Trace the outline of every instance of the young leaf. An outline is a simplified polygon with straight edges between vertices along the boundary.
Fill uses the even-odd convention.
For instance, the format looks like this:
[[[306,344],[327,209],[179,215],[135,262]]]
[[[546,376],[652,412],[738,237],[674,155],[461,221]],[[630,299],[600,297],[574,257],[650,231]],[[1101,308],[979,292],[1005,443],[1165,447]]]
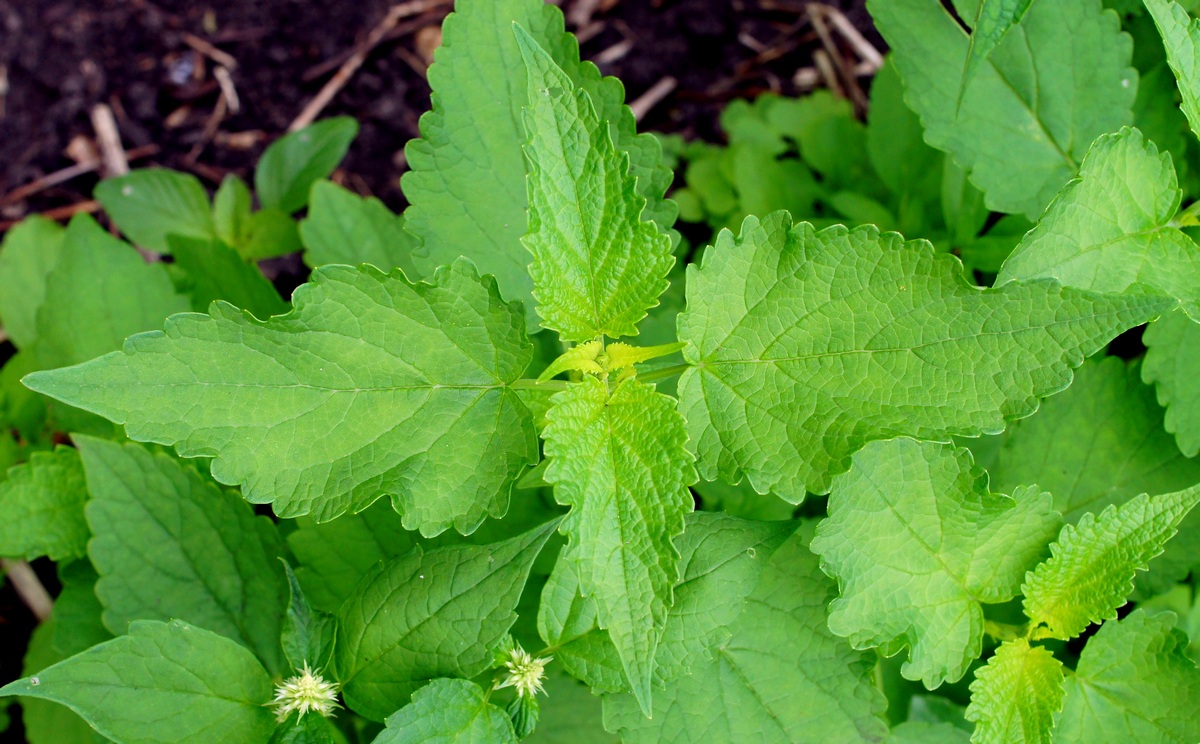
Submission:
[[[1200,138],[1200,22],[1190,16],[1185,8],[1173,0],[1144,0],[1145,7],[1149,10],[1162,38],[1168,63],[1175,76],[1182,101],[1181,109],[1185,114],[1193,132]]]
[[[745,472],[757,491],[777,493],[796,504],[807,491],[827,493],[831,477],[849,467],[849,456],[869,441],[903,435],[927,439],[1001,431],[1007,421],[1031,414],[1040,398],[1069,385],[1072,368],[1120,332],[1155,317],[1174,305],[1166,298],[1103,296],[1038,282],[982,291],[964,281],[958,259],[934,252],[931,245],[867,226],[848,231],[840,225],[818,232],[808,223],[793,224],[785,212],[764,219],[748,218],[738,239],[724,231],[698,267],[688,267],[688,308],[679,318],[680,340],[690,342],[684,357],[693,365],[679,381],[680,400],[703,478],[737,482]]]
[[[529,137],[525,152],[529,162],[528,195],[528,233],[522,240],[535,259],[529,266],[542,323],[570,341],[586,342],[604,335],[614,338],[637,334],[636,326],[668,285],[667,276],[674,262],[670,238],[653,223],[640,220],[646,200],[637,192],[634,177],[628,170],[628,157],[613,145],[607,124],[599,118],[586,93],[575,87],[570,79],[521,27],[513,27],[528,71],[529,101],[524,123]]]
[[[286,135],[272,143],[263,154],[254,174],[255,189],[263,209],[276,209],[286,214],[294,213],[308,203],[310,189],[315,182],[330,175],[345,155],[358,132],[358,123],[354,118],[342,116],[323,120]]]
[[[65,243],[66,231],[55,222],[38,216],[33,216],[21,222],[6,232],[0,248],[0,322],[14,345],[23,350],[31,347],[37,338],[36,315],[45,298],[47,277],[58,262]]]
[[[995,211],[1021,213],[1035,220],[1057,191],[1074,175],[1087,147],[1098,136],[1131,123],[1138,76],[1130,64],[1132,43],[1121,31],[1118,15],[1103,8],[1099,0],[1039,0],[1031,4],[1018,26],[1012,27],[966,84],[949,70],[966,70],[970,41],[956,20],[939,3],[922,0],[871,0],[868,6],[880,32],[891,47],[907,91],[906,100],[922,119],[928,143],[946,152],[971,173],[971,179],[985,193],[987,206]]]
[[[1119,506],[1111,506],[1099,515],[1085,514],[1076,525],[1065,526],[1056,542],[1050,545],[1052,557],[1029,573],[1022,588],[1025,611],[1035,627],[1046,626],[1044,631],[1035,631],[1035,636],[1069,639],[1079,634],[1090,624],[1113,618],[1132,590],[1135,572],[1146,568],[1148,562],[1162,551],[1164,544],[1175,534],[1178,524],[1200,499],[1200,485],[1180,491],[1154,497],[1142,495]]]
[[[413,280],[419,276],[412,262],[412,251],[417,241],[404,230],[404,218],[393,213],[377,199],[361,197],[329,181],[319,181],[313,184],[307,218],[300,223],[300,235],[305,247],[304,260],[311,268],[333,263],[355,265],[369,263],[384,271],[400,268]]]
[[[462,533],[472,532],[488,514],[504,515],[512,481],[537,455],[533,422],[523,403],[507,385],[519,377],[533,357],[518,308],[502,304],[491,278],[480,279],[467,261],[437,271],[430,284],[410,284],[399,271],[386,275],[371,267],[324,266],[294,296],[294,311],[263,322],[218,301],[208,315],[186,314],[170,318],[164,331],[135,336],[123,350],[72,368],[30,375],[24,380],[29,387],[125,424],[131,438],[175,445],[183,457],[216,456],[211,469],[219,482],[242,485],[245,498],[254,503],[273,503],[278,516],[311,515],[326,522],[348,511],[361,511],[386,492],[404,516],[406,526],[432,536],[453,525]]]
[[[1003,603],[1018,594],[1025,572],[1038,561],[1062,524],[1049,495],[1027,486],[1014,491],[1012,498],[988,492],[986,472],[974,464],[968,451],[941,444],[898,439],[872,442],[854,455],[851,470],[835,479],[829,503],[829,517],[821,522],[810,547],[822,560],[822,569],[838,580],[841,596],[830,605],[829,628],[859,650],[878,646],[889,657],[907,645],[912,650],[901,671],[905,679],[920,680],[930,689],[960,678],[981,652],[984,626],[983,604]]]
[[[281,636],[283,651],[293,671],[309,666],[318,671],[325,669],[331,661],[336,633],[336,618],[310,606],[296,577],[290,566],[282,560],[290,592],[287,614],[283,621]]]
[[[1052,740],[1053,715],[1062,709],[1064,678],[1062,664],[1045,648],[1030,645],[1024,638],[1003,643],[984,667],[976,671],[976,680],[970,684],[971,701],[966,714],[967,719],[976,723],[976,730],[970,741],[979,744],[1050,744]]]
[[[679,568],[679,554],[672,540],[684,531],[684,517],[694,505],[687,487],[695,478],[683,423],[672,399],[655,391],[654,386],[631,379],[618,384],[611,394],[604,382],[590,376],[554,397],[543,434],[549,465],[544,478],[554,485],[555,500],[573,508],[562,526],[570,539],[564,558],[575,563],[583,593],[596,599],[599,626],[608,630],[638,701],[648,713],[653,662]]]
[[[218,240],[229,246],[240,246],[245,238],[252,212],[252,196],[245,182],[235,174],[228,174],[222,181],[213,198],[212,208],[214,232]]]
[[[172,622],[140,621],[131,624],[128,634],[109,641],[0,689],[0,696],[17,695],[54,701],[69,706],[102,734],[120,742],[131,744],[207,744],[218,741],[234,744],[260,744],[268,739],[276,724],[266,704],[271,699],[271,685],[268,675],[250,652],[229,639],[177,620]]]
[[[145,248],[163,253],[170,253],[168,236],[175,235],[203,240],[212,239],[215,235],[214,223],[206,192],[198,179],[192,175],[166,169],[155,168],[134,171],[125,175],[103,181],[96,186],[94,196],[101,203],[113,222],[130,241]]]
[[[172,236],[168,240],[176,265],[186,273],[190,283],[188,290],[193,308],[205,312],[213,301],[222,300],[249,311],[261,319],[285,313],[289,308],[274,287],[256,267],[245,262],[237,252],[218,240],[199,240]]]
[[[405,744],[418,741],[427,744],[516,744],[518,740],[507,714],[503,710],[488,702],[482,689],[473,682],[463,679],[436,679],[413,694],[412,702],[386,719],[387,728],[374,740],[373,744]]]
[[[1182,195],[1169,154],[1162,153],[1136,129],[1124,128],[1119,132],[1098,138],[1084,159],[1077,178],[1068,183],[1050,205],[1040,222],[1028,233],[1005,262],[996,280],[996,287],[1011,281],[1049,277],[1064,285],[1097,292],[1123,293],[1140,285],[1180,299],[1190,315],[1200,315],[1200,245],[1170,223],[1178,209]]]
[[[1089,641],[1081,655],[1074,674],[1066,679],[1066,703],[1057,725],[1056,737],[1059,742],[1082,742],[1119,741],[1146,743],[1179,743],[1200,741],[1200,673],[1194,660],[1187,655],[1188,638],[1174,627],[1174,617],[1166,612],[1151,616],[1139,609],[1120,621],[1108,620]]]
[[[1200,325],[1182,313],[1174,312],[1149,325],[1142,337],[1147,350],[1142,369],[1143,380],[1156,386],[1158,402],[1166,408],[1164,423],[1165,430],[1174,434],[1179,449],[1188,457],[1193,457],[1200,453],[1200,375],[1195,374],[1195,370],[1200,369]]]
[[[419,549],[384,564],[359,583],[357,591],[338,612],[339,626],[335,653],[348,707],[371,720],[382,720],[426,681],[440,677],[472,677],[493,666],[493,651],[516,619],[514,611],[535,558],[559,522],[555,519],[515,538],[485,546],[454,546],[436,549],[424,554]]]
[[[33,452],[28,462],[10,469],[6,478],[0,485],[0,556],[30,560],[43,556],[59,561],[84,556],[90,532],[84,517],[84,506],[87,496],[83,470],[78,453],[70,448],[60,447],[51,452]]]

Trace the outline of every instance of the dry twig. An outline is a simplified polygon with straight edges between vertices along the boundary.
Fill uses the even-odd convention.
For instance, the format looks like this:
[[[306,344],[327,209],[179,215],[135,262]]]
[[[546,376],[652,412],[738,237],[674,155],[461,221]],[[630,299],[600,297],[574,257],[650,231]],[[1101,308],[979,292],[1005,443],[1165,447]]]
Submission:
[[[43,176],[0,197],[0,204],[8,204],[18,202],[54,186],[67,182],[74,178],[97,170],[101,164],[100,159],[88,159],[68,167]],[[157,154],[160,150],[159,146],[151,144],[131,150],[126,153],[129,160],[137,160]]]
[[[678,82],[673,76],[666,76],[657,82],[629,105],[635,117],[639,121],[644,117],[646,113],[659,103],[677,87]]]
[[[0,559],[0,567],[7,576],[15,591],[39,622],[43,622],[49,618],[53,607],[53,600],[28,562],[21,560]]]
[[[214,62],[231,70],[236,68],[238,64],[237,60],[230,54],[216,47],[212,44],[192,34],[184,32],[181,38],[191,48],[213,60]]]
[[[129,172],[128,159],[121,142],[112,109],[107,104],[99,103],[91,109],[91,121],[95,131],[103,165],[106,177],[114,177],[123,175]]]

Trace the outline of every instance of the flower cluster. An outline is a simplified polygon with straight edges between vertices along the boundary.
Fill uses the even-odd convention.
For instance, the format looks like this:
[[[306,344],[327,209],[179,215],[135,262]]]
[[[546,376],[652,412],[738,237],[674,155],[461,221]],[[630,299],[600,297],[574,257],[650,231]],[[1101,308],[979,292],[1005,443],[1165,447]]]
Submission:
[[[543,683],[545,667],[554,657],[536,658],[517,645],[508,652],[508,657],[504,662],[504,667],[510,672],[498,688],[514,686],[520,698],[531,697],[540,692],[544,693]]]
[[[284,680],[276,689],[274,700],[269,704],[275,708],[277,720],[283,722],[293,711],[301,716],[314,711],[324,717],[330,717],[333,713],[334,708],[340,707],[337,701],[338,687],[336,683],[326,681],[320,674],[314,674],[306,662],[300,674]]]

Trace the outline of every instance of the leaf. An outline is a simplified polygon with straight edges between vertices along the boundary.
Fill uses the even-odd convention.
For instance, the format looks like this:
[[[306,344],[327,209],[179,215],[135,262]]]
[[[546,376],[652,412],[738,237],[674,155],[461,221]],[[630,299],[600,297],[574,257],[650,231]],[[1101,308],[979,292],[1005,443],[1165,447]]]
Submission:
[[[388,717],[386,729],[374,740],[373,744],[404,744],[418,741],[427,744],[515,744],[518,740],[508,716],[503,710],[488,702],[483,690],[473,682],[463,679],[436,679],[414,693],[411,703]]]
[[[95,744],[112,741],[98,733],[85,721],[69,708],[52,701],[25,696],[20,702],[22,724],[28,744]],[[27,677],[34,675],[66,658],[55,650],[54,642],[57,638],[57,617],[53,616],[33,629],[25,655],[21,673]]]
[[[516,619],[515,608],[535,558],[559,522],[554,519],[521,535],[488,546],[450,546],[423,553],[419,549],[383,564],[360,582],[357,591],[338,612],[339,628],[335,653],[347,706],[370,720],[384,720],[398,704],[429,680],[441,677],[472,677],[493,666],[493,651]]]
[[[736,486],[718,481],[701,481],[692,486],[693,492],[700,496],[705,510],[719,510],[723,513],[742,518],[767,521],[788,520],[792,519],[796,510],[796,506],[773,494],[758,494],[746,479]]]
[[[1135,571],[1145,570],[1148,561],[1161,553],[1164,545],[1175,533],[1180,521],[1200,500],[1200,485],[1177,492],[1156,496],[1141,495],[1119,506],[1110,506],[1099,515],[1085,514],[1077,524],[1064,527],[1057,541],[1051,544],[1051,557],[1029,573],[1022,588],[1025,611],[1035,627],[1046,626],[1044,631],[1034,630],[1034,637],[1073,638],[1093,623],[1114,618],[1132,590]]]
[[[186,272],[190,285],[188,292],[192,299],[192,308],[204,312],[213,301],[222,300],[251,312],[260,319],[286,313],[289,308],[275,288],[256,267],[246,263],[237,252],[220,241],[210,240],[194,240],[172,236],[169,240],[176,266]]]
[[[138,621],[131,625],[129,634],[101,644],[29,677],[0,688],[0,695],[18,695],[56,701],[73,709],[101,733],[125,744],[207,744],[216,740],[233,744],[260,744],[269,738],[275,724],[266,703],[271,699],[270,679],[251,653],[236,643],[183,622]]]
[[[529,103],[524,112],[528,138],[525,151],[529,164],[528,193],[528,234],[521,240],[534,257],[528,269],[534,284],[533,292],[544,327],[556,330],[565,339],[582,343],[606,335],[613,338],[637,334],[637,324],[668,286],[667,276],[674,262],[670,238],[653,223],[640,220],[646,200],[637,192],[635,178],[628,170],[628,157],[613,146],[607,125],[600,119],[588,98],[520,26],[513,26],[528,73]]]
[[[254,174],[255,190],[263,209],[275,209],[287,214],[296,212],[308,203],[310,189],[317,180],[328,177],[342,160],[358,133],[358,122],[350,117],[340,116],[323,120],[288,134],[272,143],[264,152]]]
[[[410,141],[405,150],[411,170],[402,177],[402,189],[411,205],[406,213],[406,229],[423,243],[413,256],[418,269],[425,273],[464,254],[486,274],[495,275],[503,298],[523,301],[530,330],[539,327],[531,292],[534,285],[527,270],[531,255],[519,241],[527,232],[526,161],[521,148],[526,138],[521,111],[527,104],[526,86],[511,84],[522,79],[524,68],[512,25],[518,22],[591,99],[601,120],[608,122],[612,141],[628,156],[638,192],[647,202],[643,216],[668,230],[677,215],[674,204],[662,197],[673,176],[663,162],[661,146],[651,134],[637,135],[633,115],[624,104],[624,88],[614,77],[603,78],[591,62],[580,62],[577,40],[564,31],[562,11],[540,0],[498,0],[462,3],[444,22],[442,42],[428,75],[433,92],[431,111],[420,118],[421,139]]]
[[[933,723],[907,721],[894,728],[887,740],[887,744],[969,744],[971,734],[946,722]]]
[[[236,247],[245,260],[259,260],[277,257],[296,252],[303,248],[297,224],[289,215],[280,210],[268,208],[250,214],[245,225],[245,233]]]
[[[607,631],[599,629],[595,596],[583,596],[576,562],[566,559],[561,553],[542,591],[537,620],[539,634],[548,646],[554,648],[554,659],[570,674],[598,692],[622,692],[630,689],[621,659]]]
[[[287,588],[277,558],[284,549],[271,521],[258,516],[234,493],[222,491],[191,468],[164,453],[154,454],[137,444],[124,445],[76,435],[91,496],[86,512],[93,536],[88,545],[88,553],[100,577],[95,590],[104,607],[103,622],[114,634],[122,634],[131,621],[179,619],[238,641],[256,653],[269,672],[277,673],[286,670],[279,641]]]
[[[866,130],[866,145],[872,167],[889,190],[900,199],[900,215],[906,215],[912,208],[904,204],[926,201],[933,205],[939,204],[943,165],[943,155],[925,143],[920,120],[903,102],[903,87],[894,61],[889,57],[871,83],[869,112]],[[903,224],[904,229],[912,229],[909,225]]]
[[[419,275],[414,266],[411,255],[417,241],[404,230],[404,218],[393,213],[377,199],[361,197],[329,181],[318,181],[313,185],[307,217],[300,224],[300,235],[305,247],[304,261],[312,267],[333,263],[355,265],[369,263],[384,271],[401,268],[408,277],[416,279]]]
[[[671,541],[684,531],[684,517],[694,505],[687,487],[695,478],[682,420],[672,399],[656,392],[653,386],[630,379],[618,384],[610,395],[607,385],[591,375],[553,398],[544,434],[546,455],[551,460],[544,479],[554,485],[555,500],[572,508],[562,526],[569,539],[564,558],[574,563],[583,593],[596,599],[599,626],[608,630],[641,707],[649,711],[653,662],[679,569],[679,553]]]
[[[966,714],[968,720],[977,722],[971,741],[981,744],[1048,744],[1052,741],[1053,715],[1062,709],[1064,693],[1064,677],[1062,664],[1045,648],[1030,645],[1024,638],[1003,643],[984,667],[977,670],[975,681],[970,684],[971,702]]]
[[[1162,154],[1135,129],[1125,128],[1118,133],[1099,137],[1085,157],[1077,178],[1068,183],[1051,204],[1039,223],[1029,232],[1005,262],[996,280],[997,286],[1016,280],[1052,278],[1066,286],[1110,294],[1152,289],[1182,300],[1189,314],[1200,315],[1200,246],[1171,223],[1182,197],[1169,154]]]
[[[123,176],[104,180],[95,187],[94,194],[116,226],[132,242],[145,248],[163,253],[170,253],[168,237],[174,235],[204,240],[211,239],[215,236],[214,222],[206,192],[198,179],[192,175],[162,168],[135,170]]]
[[[163,264],[147,264],[133,247],[109,235],[90,216],[80,214],[68,224],[62,256],[46,279],[45,299],[37,314],[37,358],[43,368],[74,364],[118,348],[127,336],[159,326],[168,315],[189,309],[187,298],[177,294]]]
[[[263,322],[218,301],[208,315],[186,314],[170,318],[165,331],[132,337],[123,351],[68,369],[33,374],[24,379],[28,387],[124,423],[131,439],[175,445],[182,457],[213,456],[212,473],[222,483],[239,485],[251,503],[271,503],[281,518],[311,514],[320,522],[367,507],[386,492],[404,516],[404,526],[432,536],[453,525],[462,533],[472,532],[488,514],[503,516],[513,480],[537,455],[531,415],[508,385],[520,377],[533,355],[517,307],[502,305],[492,280],[480,278],[464,260],[435,274],[431,284],[410,284],[399,271],[387,276],[373,268],[323,267],[294,296],[294,311]]]
[[[331,662],[336,634],[336,618],[329,614],[316,610],[309,604],[291,567],[282,559],[290,593],[286,616],[283,620],[281,638],[284,654],[292,670],[298,670],[310,665],[316,671],[324,670]]]
[[[688,309],[679,317],[680,340],[691,342],[684,355],[692,366],[679,381],[680,400],[702,477],[737,483],[745,473],[757,491],[775,493],[797,504],[807,492],[827,493],[832,476],[849,468],[851,454],[869,441],[899,436],[932,439],[1001,431],[1006,421],[1030,415],[1041,398],[1069,385],[1071,369],[1119,333],[1171,308],[1166,298],[1100,296],[1040,282],[983,291],[966,283],[956,258],[934,252],[931,245],[866,226],[849,231],[837,225],[817,233],[807,222],[793,226],[785,212],[762,219],[748,218],[739,237],[723,232],[700,266],[688,267]]]
[[[58,564],[58,577],[63,589],[55,599],[53,609],[55,629],[53,647],[61,659],[66,658],[112,638],[112,634],[104,627],[101,619],[103,608],[95,594],[95,585],[99,577],[89,560],[84,559]]]
[[[978,9],[969,42],[967,57],[963,70],[961,82],[960,95],[965,91],[971,81],[988,59],[991,53],[1013,27],[1018,25],[1034,0],[980,0]]]
[[[887,657],[909,645],[911,652],[901,671],[904,678],[922,681],[929,690],[962,677],[982,650],[984,615],[982,605],[1004,603],[1018,594],[1025,572],[1039,561],[1062,523],[1049,495],[1031,487],[1019,487],[1011,497],[988,492],[986,472],[974,464],[968,451],[941,444],[898,439],[870,443],[854,455],[852,468],[834,481],[828,517],[819,524],[811,548],[822,560],[822,570],[838,580],[841,596],[830,605],[829,629],[859,649],[877,647]]]
[[[335,726],[330,720],[319,715],[304,715],[296,717],[290,717],[284,722],[278,725],[270,740],[269,744],[347,744],[347,739]]]
[[[1147,348],[1142,370],[1143,380],[1156,386],[1158,402],[1166,408],[1164,423],[1165,430],[1174,434],[1179,449],[1188,457],[1193,457],[1200,453],[1200,378],[1194,371],[1200,368],[1200,325],[1183,314],[1177,312],[1168,314],[1148,326],[1143,335],[1143,341]]]
[[[252,216],[252,197],[249,189],[243,180],[234,174],[228,174],[223,179],[213,198],[212,215],[214,232],[217,239],[229,246],[237,247],[242,244]]]
[[[688,744],[701,741],[782,743],[799,742],[880,742],[888,732],[881,716],[887,702],[871,682],[875,656],[865,657],[827,630],[825,605],[836,595],[832,583],[823,575],[801,536],[796,535],[780,546],[770,558],[739,616],[728,628],[729,638],[713,651],[713,659],[664,689],[655,691],[653,717],[646,718],[630,695],[604,697],[605,728],[619,732],[625,744]]]
[[[905,86],[907,103],[920,115],[929,144],[950,154],[971,176],[971,181],[985,193],[987,206],[994,211],[1021,213],[1034,220],[1059,189],[1074,175],[1087,148],[1096,137],[1131,123],[1137,84],[1136,71],[1130,66],[1132,41],[1121,32],[1118,15],[1104,9],[1098,0],[1042,0],[1032,3],[1018,25],[1010,29],[963,88],[961,78],[946,71],[966,69],[971,43],[957,22],[939,3],[922,0],[871,0],[868,5],[878,28],[891,49]]]
[[[1084,647],[1074,674],[1067,678],[1065,707],[1057,722],[1056,740],[1065,744],[1116,741],[1183,744],[1200,740],[1200,721],[1194,713],[1200,708],[1200,671],[1186,653],[1187,637],[1173,627],[1175,618],[1170,614],[1149,615],[1139,609],[1120,621],[1108,620]]]
[[[28,462],[9,469],[7,476],[0,484],[0,556],[30,560],[44,556],[56,561],[84,556],[90,532],[84,517],[84,505],[88,497],[79,455],[72,448],[58,447],[52,452],[34,452]]]
[[[1168,63],[1176,78],[1182,102],[1180,107],[1186,116],[1193,132],[1200,138],[1200,22],[1190,16],[1185,8],[1172,0],[1143,0],[1161,35]]]
[[[45,298],[47,277],[58,262],[63,251],[66,233],[57,223],[39,216],[33,216],[21,222],[6,232],[0,247],[0,322],[14,345],[23,350],[30,348],[37,338],[36,315]]]

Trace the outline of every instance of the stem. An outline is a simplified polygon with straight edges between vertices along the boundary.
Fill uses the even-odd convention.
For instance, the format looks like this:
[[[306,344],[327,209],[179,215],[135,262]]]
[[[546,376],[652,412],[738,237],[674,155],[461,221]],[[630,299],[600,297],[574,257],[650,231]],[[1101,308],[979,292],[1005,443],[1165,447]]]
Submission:
[[[1028,623],[1019,625],[998,622],[985,619],[984,626],[984,632],[994,638],[1001,641],[1009,641],[1028,637],[1030,628]]]
[[[638,375],[637,379],[643,382],[652,382],[673,377],[680,374],[693,366],[685,363],[654,370],[644,373]]]

